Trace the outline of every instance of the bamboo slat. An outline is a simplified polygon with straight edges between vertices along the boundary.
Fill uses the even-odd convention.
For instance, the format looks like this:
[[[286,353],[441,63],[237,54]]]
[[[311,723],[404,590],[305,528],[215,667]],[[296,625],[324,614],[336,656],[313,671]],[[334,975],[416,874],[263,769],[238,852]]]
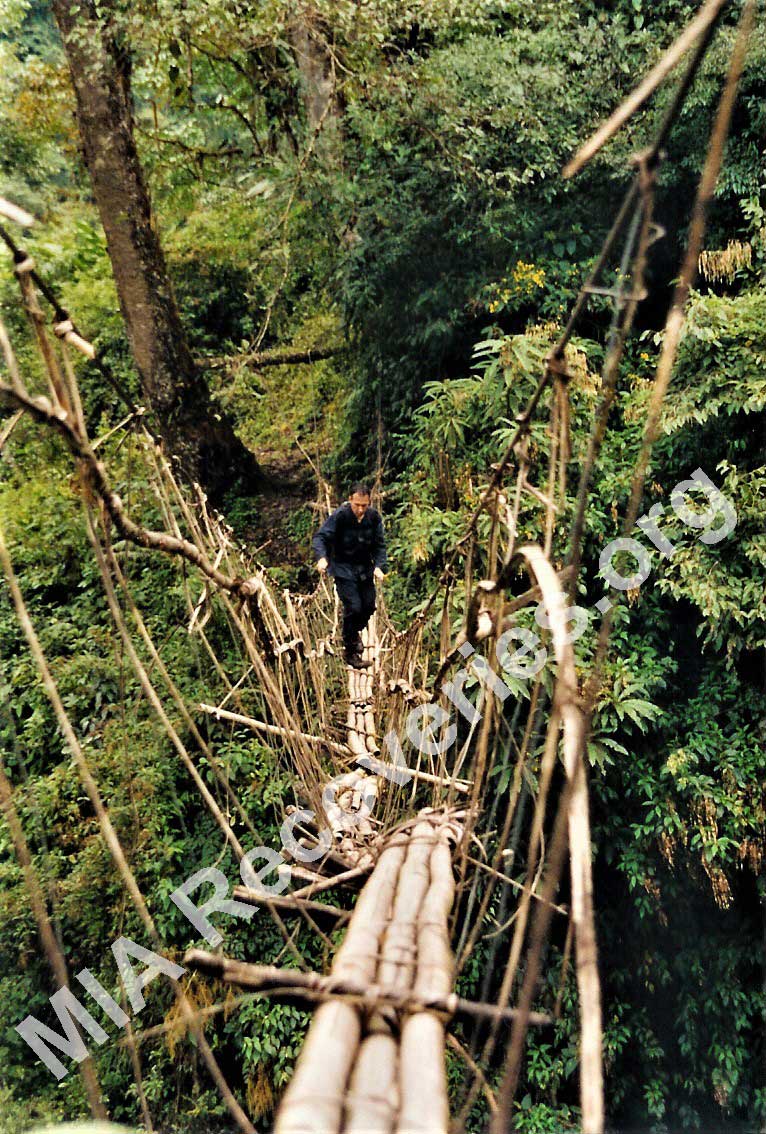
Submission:
[[[435,839],[434,828],[426,821],[416,824],[409,842],[406,860],[399,877],[391,921],[384,933],[381,948],[381,959],[377,975],[378,983],[384,987],[404,991],[411,988],[414,980],[417,951],[417,940],[416,927],[419,911],[427,893],[430,881],[429,862]]]
[[[346,1088],[359,1044],[361,1032],[361,1016],[356,1008],[344,1002],[327,1001],[316,1011],[291,1082],[280,1106],[273,1134],[338,1134],[342,1131]]]
[[[421,1012],[408,1017],[402,1030],[399,1061],[401,1101],[396,1134],[426,1134],[447,1134],[449,1127],[449,1110],[447,1102],[444,1045],[444,1028],[438,1017],[428,1012]]]
[[[360,1045],[356,1062],[352,1075],[347,1103],[348,1107],[344,1134],[392,1134],[396,1125],[398,1109],[398,1088],[397,1081],[399,1054],[396,1042],[391,1035],[381,1032],[368,1035]]]
[[[340,1133],[345,1101],[345,1094],[361,1037],[362,1019],[358,1009],[346,1003],[328,1002],[320,1007],[316,1012],[293,1076],[277,1115],[274,1134],[331,1134]],[[337,954],[331,970],[333,975],[369,982],[374,978],[380,929],[390,914],[398,876],[406,853],[403,845],[393,845],[384,850],[367,884],[361,892],[344,940]]]
[[[434,1013],[422,1012],[407,1016],[402,1028],[400,1059],[400,1089],[401,1105],[397,1134],[412,1131],[447,1132],[449,1123],[449,1111],[445,1059],[445,1027],[443,1019]],[[413,991],[416,997],[426,998],[448,996],[452,990],[454,975],[454,961],[449,940],[448,919],[454,898],[455,886],[449,842],[449,828],[444,824],[438,831],[429,859],[429,887],[419,909],[417,925],[417,965]]]

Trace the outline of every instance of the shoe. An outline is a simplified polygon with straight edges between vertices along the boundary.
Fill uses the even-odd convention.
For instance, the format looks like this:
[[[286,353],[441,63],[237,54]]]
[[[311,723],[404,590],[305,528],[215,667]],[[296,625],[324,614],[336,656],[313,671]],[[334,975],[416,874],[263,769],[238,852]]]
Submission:
[[[363,659],[361,654],[353,653],[348,652],[345,656],[345,661],[348,666],[357,670],[367,669],[367,668],[371,667],[372,663]]]

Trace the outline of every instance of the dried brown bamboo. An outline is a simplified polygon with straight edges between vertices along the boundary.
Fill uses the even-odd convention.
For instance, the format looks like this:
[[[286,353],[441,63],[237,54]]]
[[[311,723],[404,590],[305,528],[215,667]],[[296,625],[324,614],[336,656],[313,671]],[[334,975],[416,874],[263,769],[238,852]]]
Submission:
[[[454,1017],[466,1020],[492,1020],[502,1024],[512,1023],[520,1013],[515,1009],[464,999],[452,992],[422,995],[406,990],[387,989],[376,982],[368,983],[332,974],[325,976],[314,972],[241,962],[199,949],[190,949],[184,957],[184,964],[213,976],[227,983],[282,1000],[306,1005],[331,999],[348,999],[371,1014],[388,1007],[399,1013],[432,1012],[445,1020]],[[529,1020],[535,1027],[553,1024],[553,1017],[543,1013],[531,1013]],[[431,968],[427,958],[422,967]]]
[[[100,570],[103,587],[114,623],[143,691],[201,796],[225,837],[240,860],[245,853],[227,818],[205,783],[181,738],[168,716],[145,667],[138,654],[120,608],[105,556],[97,535],[90,510],[86,509],[86,529]]]
[[[200,702],[199,709],[219,719],[243,724],[255,731],[288,738],[294,737],[309,744],[325,747],[341,756],[349,756],[349,748],[324,737],[311,735],[297,730],[260,721],[246,715],[232,712],[219,707]]]
[[[119,583],[126,603],[141,637],[150,655],[153,665],[159,672],[177,709],[190,732],[200,752],[204,755],[219,783],[224,790],[231,806],[235,808],[240,818],[254,837],[258,837],[249,816],[232,787],[228,776],[197,726],[181,694],[171,676],[147,628],[143,617],[134,600],[129,586],[110,541],[106,540],[104,551],[109,568]]]
[[[697,15],[684,30],[635,90],[581,148],[575,156],[563,169],[562,176],[567,179],[577,173],[629,119],[634,114],[678,64],[686,53],[717,19],[727,0],[708,0]]]
[[[567,635],[566,599],[555,572],[540,548],[531,546],[520,549],[541,589],[551,629],[557,666],[556,704],[562,718],[564,733],[564,765],[572,786],[568,823],[571,866],[572,906],[571,914],[575,929],[577,979],[580,1001],[580,1083],[583,1129],[594,1134],[602,1134],[604,1117],[603,1090],[601,997],[598,973],[593,896],[590,830],[584,759],[586,735],[586,719],[579,693],[573,651]]]

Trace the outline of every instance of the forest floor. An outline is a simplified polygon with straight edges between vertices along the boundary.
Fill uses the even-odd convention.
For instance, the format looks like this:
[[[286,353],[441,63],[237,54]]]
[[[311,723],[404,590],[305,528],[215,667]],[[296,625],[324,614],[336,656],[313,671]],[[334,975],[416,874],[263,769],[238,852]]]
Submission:
[[[232,499],[226,513],[236,532],[259,561],[269,568],[275,584],[299,591],[311,591],[317,583],[310,540],[322,520],[316,506],[318,491],[313,466],[321,468],[326,457],[331,453],[338,431],[346,389],[345,380],[328,358],[313,365],[288,365],[266,368],[256,373],[243,369],[232,376],[228,385],[217,392],[225,408],[246,406],[246,413],[237,415],[237,430],[275,486],[246,500]]]
[[[312,590],[316,580],[312,566],[311,537],[321,521],[316,506],[316,480],[304,457],[298,452],[265,449],[258,452],[258,459],[268,476],[274,480],[276,488],[261,494],[253,500],[253,510],[244,531],[246,543],[258,560],[271,569],[277,580],[299,591]]]

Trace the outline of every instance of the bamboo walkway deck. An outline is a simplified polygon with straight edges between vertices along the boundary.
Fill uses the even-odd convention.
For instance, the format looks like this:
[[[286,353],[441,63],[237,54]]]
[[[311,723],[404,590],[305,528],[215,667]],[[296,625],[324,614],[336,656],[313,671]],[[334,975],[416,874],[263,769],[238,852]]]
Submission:
[[[317,1009],[291,1082],[281,1104],[275,1127],[276,1134],[403,1134],[412,1131],[445,1134],[449,1124],[443,1016],[422,1003],[450,997],[453,983],[453,958],[449,942],[448,919],[455,893],[451,849],[459,837],[459,826],[445,814],[422,812],[416,821],[394,833],[382,850],[369,880],[361,892],[330,974],[337,982],[366,987],[368,997],[380,1001],[376,1008],[347,997],[327,1000]]]
[[[461,831],[447,813],[424,811],[415,820],[395,831],[379,849],[373,872],[361,892],[329,975],[338,988],[351,986],[367,990],[363,1003],[347,997],[327,1000],[317,1008],[291,1083],[279,1108],[274,1134],[403,1134],[407,1131],[443,1134],[449,1122],[445,1060],[444,1016],[423,1007],[424,1002],[449,998],[453,985],[453,960],[447,923],[455,892],[451,851]],[[371,667],[361,672],[348,667],[347,746],[356,757],[379,752],[372,706],[373,683],[379,667],[379,647],[373,621],[363,637],[365,659]],[[338,832],[338,851],[349,861],[363,866],[372,856],[365,846],[375,838],[369,819],[358,820],[350,834],[342,831],[343,812],[358,809],[366,791],[376,797],[381,785],[380,778],[351,772],[337,795],[337,813],[327,816]]]

